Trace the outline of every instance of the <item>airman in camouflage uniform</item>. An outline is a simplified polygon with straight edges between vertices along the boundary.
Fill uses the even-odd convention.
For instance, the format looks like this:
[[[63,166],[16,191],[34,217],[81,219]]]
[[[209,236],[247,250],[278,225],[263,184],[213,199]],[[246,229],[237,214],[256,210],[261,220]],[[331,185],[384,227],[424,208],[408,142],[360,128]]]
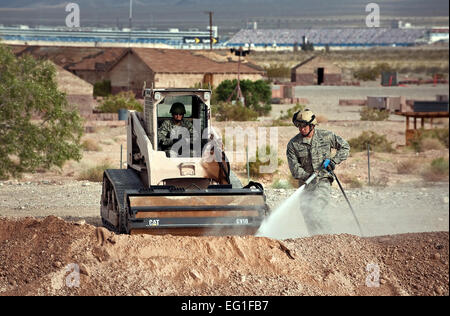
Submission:
[[[328,204],[329,198],[331,194],[331,185],[333,181],[333,176],[326,170],[321,168],[325,159],[331,159],[330,166],[333,170],[336,165],[345,160],[349,156],[350,147],[348,143],[341,137],[330,131],[316,129],[317,121],[314,114],[309,110],[303,110],[305,111],[294,113],[293,122],[299,129],[300,133],[291,139],[287,146],[287,158],[290,170],[294,178],[298,179],[300,187],[314,172],[318,172],[318,176],[309,184],[307,184],[301,197],[300,206],[302,212],[310,235],[330,233],[330,227],[325,208]],[[337,150],[335,155],[331,158],[331,152],[332,148]]]
[[[193,123],[183,118],[186,112],[184,105],[178,102],[172,105],[170,112],[172,115],[172,119],[164,121],[161,126],[158,130],[158,137],[159,149],[165,151],[167,156],[170,157],[171,147],[183,137],[182,132],[182,128],[189,130],[190,143],[192,143],[193,127]],[[171,136],[172,132],[177,138],[173,139]]]

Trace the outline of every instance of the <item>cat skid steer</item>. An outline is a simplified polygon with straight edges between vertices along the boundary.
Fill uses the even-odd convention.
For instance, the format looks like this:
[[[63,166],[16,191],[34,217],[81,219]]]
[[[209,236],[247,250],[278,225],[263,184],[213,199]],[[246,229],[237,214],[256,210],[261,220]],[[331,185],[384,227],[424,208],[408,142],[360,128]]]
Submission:
[[[128,111],[127,124],[127,169],[109,169],[104,172],[101,202],[101,217],[104,226],[117,233],[138,234],[163,234],[196,236],[207,235],[254,235],[269,211],[261,183],[251,182],[243,188],[239,180],[231,170],[218,135],[211,126],[210,113],[211,89],[178,89],[144,89],[144,112]],[[158,129],[168,120],[172,119],[171,108],[174,103],[182,103],[186,110],[184,120],[192,122],[193,130],[187,140],[179,135],[172,135],[174,143],[171,148],[164,147],[158,135]]]

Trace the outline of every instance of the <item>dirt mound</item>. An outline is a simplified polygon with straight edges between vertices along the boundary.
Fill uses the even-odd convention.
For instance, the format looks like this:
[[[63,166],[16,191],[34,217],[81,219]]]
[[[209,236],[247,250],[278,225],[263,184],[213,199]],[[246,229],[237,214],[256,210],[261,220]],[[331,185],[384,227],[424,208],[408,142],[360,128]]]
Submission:
[[[56,217],[48,217],[42,220],[27,218],[18,220],[0,219],[0,294],[5,295],[270,295],[449,295],[448,253],[449,243],[449,232],[412,234],[370,238],[361,238],[349,235],[331,235],[289,240],[282,242],[266,238],[250,237],[197,237],[122,235],[115,235],[104,229],[81,223],[70,223]]]

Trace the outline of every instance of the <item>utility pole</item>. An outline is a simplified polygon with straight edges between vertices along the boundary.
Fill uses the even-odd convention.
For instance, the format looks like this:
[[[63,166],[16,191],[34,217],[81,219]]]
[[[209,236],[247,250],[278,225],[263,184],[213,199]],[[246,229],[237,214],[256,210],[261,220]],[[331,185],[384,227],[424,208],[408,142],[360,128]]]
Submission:
[[[132,22],[132,0],[130,0],[129,17],[129,28],[128,47],[129,52],[131,49],[131,40]],[[127,71],[128,81],[127,79],[128,87],[128,91],[130,91],[130,66],[129,61],[128,59],[127,66]]]
[[[232,94],[228,97],[227,102],[230,102],[234,94],[235,92],[236,94],[236,101],[240,101],[244,104],[245,102],[244,97],[241,90],[240,83],[240,74],[241,56],[245,57],[246,55],[250,53],[250,50],[243,50],[241,46],[238,50],[233,48],[229,50],[237,56],[238,56],[238,72],[237,85],[235,89]]]
[[[209,20],[210,36],[210,50],[212,51],[213,36],[213,32],[212,27],[213,27],[212,18],[213,12],[211,11],[206,11],[208,12],[204,12],[209,14]]]
[[[132,0],[130,0],[130,8],[129,23],[129,27],[131,33],[132,25],[132,12],[133,14],[132,9]]]

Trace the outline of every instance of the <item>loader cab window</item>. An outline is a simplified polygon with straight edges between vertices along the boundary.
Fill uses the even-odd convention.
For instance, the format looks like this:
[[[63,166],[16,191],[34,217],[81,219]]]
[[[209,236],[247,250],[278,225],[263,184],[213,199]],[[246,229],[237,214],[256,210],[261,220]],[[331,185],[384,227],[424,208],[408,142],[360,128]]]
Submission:
[[[194,95],[181,95],[177,96],[167,96],[158,104],[157,109],[157,114],[158,130],[160,129],[164,121],[173,119],[170,110],[173,104],[179,102],[183,104],[187,113],[184,116],[184,120],[188,120],[193,124],[195,119],[200,119],[201,130],[196,132],[202,132],[207,126],[207,107],[205,103],[198,96]],[[161,148],[159,145],[159,150],[165,150],[168,148]],[[202,148],[203,146],[203,139],[202,141]],[[201,140],[201,133],[200,135],[199,135]]]
[[[164,119],[165,118],[171,118],[172,116],[170,113],[170,109],[172,105],[173,104],[179,102],[183,103],[185,107],[186,111],[184,118],[191,118],[192,116],[192,96],[168,96],[164,98],[164,99],[158,106],[158,119],[160,118]]]

